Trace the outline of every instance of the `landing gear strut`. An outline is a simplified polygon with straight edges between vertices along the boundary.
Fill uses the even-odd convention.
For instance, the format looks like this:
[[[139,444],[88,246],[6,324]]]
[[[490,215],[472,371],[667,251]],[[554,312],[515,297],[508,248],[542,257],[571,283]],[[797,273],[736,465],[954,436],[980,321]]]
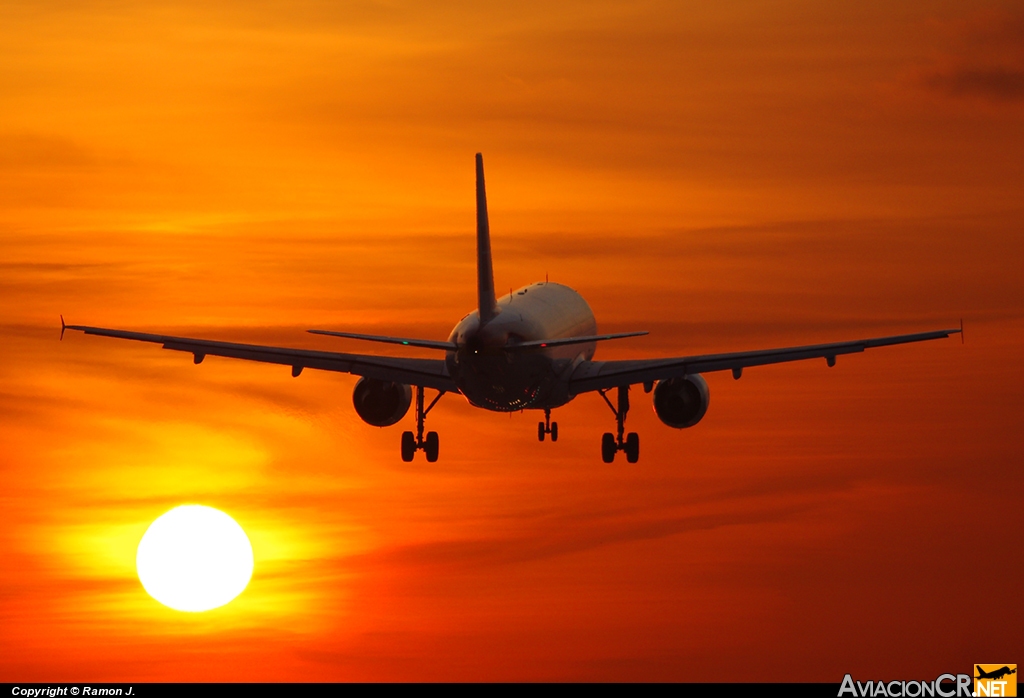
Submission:
[[[551,410],[546,408],[544,411],[545,415],[544,421],[538,423],[538,437],[539,441],[544,442],[546,434],[550,434],[552,442],[556,442],[558,438],[558,423],[550,421]]]
[[[417,426],[415,435],[412,431],[403,431],[401,445],[401,454],[403,462],[411,462],[417,450],[424,450],[427,461],[432,463],[437,461],[439,450],[439,438],[437,432],[432,431],[427,433],[424,440],[424,427],[425,419],[428,413],[445,393],[442,389],[424,410],[424,390],[423,386],[416,386],[416,422]]]
[[[605,463],[613,462],[615,455],[618,451],[625,451],[628,463],[637,463],[639,456],[639,435],[635,432],[630,432],[624,436],[624,424],[629,408],[628,385],[617,387],[617,408],[607,397],[607,390],[598,391],[615,416],[617,424],[617,434],[605,433],[602,438],[602,458]]]

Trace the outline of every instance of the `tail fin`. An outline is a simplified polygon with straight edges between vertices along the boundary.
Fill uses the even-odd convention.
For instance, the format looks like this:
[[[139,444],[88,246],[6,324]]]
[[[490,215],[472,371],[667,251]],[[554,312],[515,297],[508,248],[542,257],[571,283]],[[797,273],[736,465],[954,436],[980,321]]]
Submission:
[[[476,191],[477,213],[477,258],[478,284],[478,305],[481,324],[485,323],[496,315],[496,305],[487,209],[482,154],[476,153]]]

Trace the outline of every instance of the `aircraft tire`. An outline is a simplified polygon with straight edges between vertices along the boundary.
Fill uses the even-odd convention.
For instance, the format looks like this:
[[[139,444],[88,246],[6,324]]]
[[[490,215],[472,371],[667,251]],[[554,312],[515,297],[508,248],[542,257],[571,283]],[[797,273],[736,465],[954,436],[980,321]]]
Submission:
[[[538,427],[538,440],[542,443],[545,439],[545,435],[546,431],[544,422],[539,422]]]
[[[639,456],[639,437],[636,432],[632,432],[627,435],[624,449],[626,454],[627,462],[632,463],[638,462]]]
[[[602,438],[602,459],[604,463],[613,463],[617,447],[614,435],[610,433],[605,433]]]
[[[424,448],[426,453],[426,458],[428,462],[433,463],[438,460],[439,450],[439,441],[438,432],[427,432]]]
[[[551,441],[555,443],[558,439],[558,426],[557,422],[552,422],[550,427]]]
[[[403,462],[411,462],[414,457],[416,446],[414,434],[410,431],[406,431],[402,433],[401,450],[401,454]]]

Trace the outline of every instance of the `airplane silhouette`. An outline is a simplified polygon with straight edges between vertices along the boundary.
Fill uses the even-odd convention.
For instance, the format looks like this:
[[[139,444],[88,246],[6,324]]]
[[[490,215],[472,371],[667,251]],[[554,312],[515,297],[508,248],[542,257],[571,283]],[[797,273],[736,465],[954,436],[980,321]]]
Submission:
[[[311,328],[310,333],[444,351],[444,360],[343,353],[246,344],[65,324],[62,316],[61,338],[68,329],[95,335],[161,344],[166,349],[191,353],[197,365],[209,355],[291,366],[292,377],[298,377],[305,368],[360,375],[352,397],[357,414],[368,424],[381,427],[394,425],[408,413],[415,394],[415,432],[404,431],[401,441],[402,461],[412,461],[417,450],[424,450],[428,463],[437,461],[440,443],[437,432],[424,432],[426,416],[445,393],[462,394],[473,406],[496,412],[544,410],[544,421],[538,423],[538,440],[558,440],[558,424],[551,421],[551,410],[566,404],[582,393],[597,392],[610,408],[616,420],[616,433],[604,433],[600,444],[603,462],[611,463],[618,451],[624,451],[628,462],[635,463],[639,457],[639,437],[636,432],[624,433],[631,385],[642,385],[646,394],[653,391],[653,407],[661,422],[677,430],[694,426],[704,417],[709,405],[709,388],[701,373],[728,371],[738,380],[745,368],[822,357],[830,368],[838,356],[873,348],[943,338],[963,331],[959,328],[833,343],[741,352],[635,360],[593,361],[597,342],[648,334],[644,331],[600,334],[593,313],[583,297],[567,286],[546,281],[531,284],[498,299],[495,293],[482,154],[476,154],[477,255],[477,307],[460,320],[445,341],[362,334]],[[424,389],[438,391],[425,407]],[[614,389],[614,401],[607,396]]]
[[[1016,673],[1016,669],[1011,669],[1007,666],[1002,667],[989,673],[985,672],[980,665],[976,665],[976,669],[978,673],[977,679],[993,679],[997,680],[1002,678],[1005,676]]]

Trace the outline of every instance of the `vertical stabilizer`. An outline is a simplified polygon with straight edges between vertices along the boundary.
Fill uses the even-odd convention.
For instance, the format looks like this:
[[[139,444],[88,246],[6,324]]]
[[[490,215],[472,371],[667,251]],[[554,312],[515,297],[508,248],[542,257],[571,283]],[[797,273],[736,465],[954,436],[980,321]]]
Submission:
[[[476,191],[477,213],[477,260],[478,282],[478,305],[481,324],[485,323],[496,315],[496,300],[494,284],[489,229],[484,176],[482,154],[476,153]]]

